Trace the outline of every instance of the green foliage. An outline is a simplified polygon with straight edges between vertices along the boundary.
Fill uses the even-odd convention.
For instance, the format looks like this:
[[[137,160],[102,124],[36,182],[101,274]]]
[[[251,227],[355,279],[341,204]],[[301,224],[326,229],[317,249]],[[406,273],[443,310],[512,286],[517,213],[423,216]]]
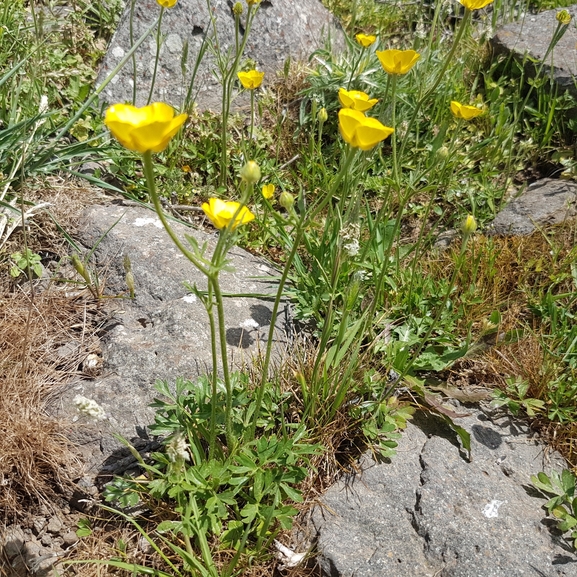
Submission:
[[[224,383],[218,384],[219,394],[216,398],[211,397],[212,382],[204,376],[195,382],[177,380],[175,394],[171,392],[166,382],[158,382],[157,389],[166,400],[156,399],[153,406],[156,410],[155,424],[151,426],[152,433],[165,435],[164,450],[151,454],[152,463],[140,462],[146,474],[135,479],[117,479],[106,488],[105,497],[124,508],[134,506],[141,500],[168,503],[178,515],[177,520],[161,520],[156,529],[159,533],[172,535],[171,541],[176,543],[180,537],[200,543],[204,562],[213,563],[211,554],[203,550],[202,544],[217,538],[221,546],[235,546],[241,551],[247,547],[256,554],[269,544],[280,529],[290,529],[297,510],[291,503],[300,503],[302,498],[298,485],[308,473],[307,457],[319,451],[319,447],[302,441],[305,432],[302,428],[281,436],[271,432],[253,440],[246,436],[255,408],[247,393],[245,376],[234,374],[233,409],[234,432],[241,441],[234,452],[221,451],[216,459],[210,457],[207,452],[211,437],[210,428],[211,414],[217,412],[218,438],[225,439],[226,399]],[[264,402],[266,408],[257,424],[264,433],[274,424],[278,428],[280,399],[274,400],[269,390]]]
[[[546,510],[557,519],[557,528],[563,533],[570,532],[570,537],[573,542],[573,546],[577,549],[577,511],[577,498],[575,494],[576,479],[574,474],[570,470],[564,469],[560,475],[557,471],[552,471],[549,476],[542,472],[536,476],[532,474],[531,479],[534,486],[546,495],[553,495],[545,505]]]
[[[544,410],[545,402],[539,399],[527,397],[530,384],[518,377],[506,378],[506,392],[498,390],[494,391],[494,398],[490,405],[497,407],[506,406],[512,414],[517,416],[522,408],[528,416],[532,417]]]
[[[22,274],[31,280],[33,277],[40,278],[42,274],[41,256],[33,252],[28,248],[23,252],[16,252],[11,254],[10,257],[13,261],[13,265],[10,270],[10,277],[17,278]]]

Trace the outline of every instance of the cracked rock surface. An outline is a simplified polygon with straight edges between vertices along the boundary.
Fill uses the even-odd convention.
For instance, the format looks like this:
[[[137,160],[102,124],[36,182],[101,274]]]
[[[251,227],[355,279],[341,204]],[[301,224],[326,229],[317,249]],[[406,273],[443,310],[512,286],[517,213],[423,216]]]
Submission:
[[[101,470],[121,473],[122,459],[134,460],[130,453],[119,451],[119,444],[111,434],[118,433],[129,439],[141,450],[157,450],[148,437],[146,427],[154,421],[154,411],[148,406],[158,394],[154,387],[156,380],[166,380],[172,388],[179,377],[193,381],[210,370],[211,354],[208,316],[201,301],[186,284],[207,290],[206,278],[177,250],[154,212],[140,207],[110,206],[93,206],[85,213],[81,233],[82,243],[94,250],[96,260],[104,271],[106,297],[103,302],[108,318],[101,335],[102,350],[101,371],[94,378],[79,380],[64,393],[55,412],[75,425],[71,429],[71,437],[82,450],[84,460],[92,472]],[[257,258],[236,246],[227,254],[231,269],[220,274],[222,294],[240,293],[244,295],[225,298],[226,343],[230,360],[236,369],[262,351],[272,321],[275,270],[265,260]],[[282,303],[274,322],[275,330],[274,349],[279,355],[286,345],[290,326],[288,303]],[[77,394],[96,401],[105,413],[105,419],[97,421],[80,416],[72,401]],[[173,222],[173,229],[183,242],[186,235],[194,237],[201,246],[206,242],[209,257],[216,243],[217,235],[195,230]],[[135,281],[135,299],[128,299],[124,258],[129,257]]]
[[[431,416],[418,414],[399,440],[398,454],[389,462],[376,464],[367,453],[360,462],[361,472],[344,478],[329,489],[313,512],[311,522],[317,534],[321,565],[324,575],[332,577],[474,577],[577,576],[577,559],[571,547],[546,519],[542,499],[531,488],[530,476],[539,472],[562,468],[566,465],[558,455],[546,453],[545,447],[535,438],[525,424],[506,415],[475,410],[457,422],[471,433],[472,460],[468,461],[460,448],[455,435],[444,423]]]

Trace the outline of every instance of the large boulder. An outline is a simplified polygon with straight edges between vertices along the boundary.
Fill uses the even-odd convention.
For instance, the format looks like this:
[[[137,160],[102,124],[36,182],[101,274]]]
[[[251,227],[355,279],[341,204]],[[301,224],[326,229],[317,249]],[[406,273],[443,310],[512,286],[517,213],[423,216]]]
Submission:
[[[556,17],[558,10],[548,10],[535,15],[527,14],[518,21],[504,26],[497,31],[492,40],[493,47],[496,52],[514,56],[519,61],[525,64],[529,73],[534,74],[536,68],[542,67],[542,73],[544,77],[552,77],[559,87],[561,92],[568,90],[573,96],[577,98],[577,90],[575,80],[577,73],[577,30],[574,24],[577,13],[577,5],[567,8],[573,19],[563,36],[551,53],[547,54],[552,39],[558,24]],[[548,58],[544,61],[546,54]]]
[[[185,281],[203,290],[207,287],[206,278],[177,250],[154,212],[145,208],[114,206],[92,206],[85,214],[80,239],[90,250],[94,249],[105,290],[103,305],[107,318],[101,337],[102,357],[95,360],[95,378],[79,380],[66,392],[60,403],[59,415],[76,424],[71,431],[72,438],[85,450],[84,460],[95,470],[119,448],[112,435],[117,432],[129,439],[140,437],[147,442],[146,426],[153,422],[154,412],[148,406],[157,394],[154,388],[156,380],[167,380],[172,386],[179,376],[192,380],[211,371],[211,345],[208,316],[202,302],[185,285]],[[272,320],[273,298],[277,292],[273,276],[278,274],[267,262],[236,247],[229,252],[229,260],[233,270],[221,273],[222,292],[256,296],[232,296],[225,299],[226,340],[230,359],[237,368],[263,350]],[[72,401],[78,395],[96,401],[104,411],[103,420],[93,420],[80,416]],[[201,245],[207,242],[209,255],[215,245],[218,233],[207,233],[173,222],[174,230],[183,241],[185,235],[193,236]],[[289,329],[288,303],[283,303],[276,319],[275,345],[278,355],[284,347]],[[136,284],[135,299],[128,298],[124,264],[125,256],[129,257]]]
[[[504,236],[509,235],[527,235],[539,228],[561,223],[577,215],[577,183],[571,181],[545,178],[530,185],[526,190],[506,204],[489,225],[487,230],[488,234]]]
[[[469,415],[457,420],[472,435],[472,460],[465,458],[452,431],[442,421],[420,414],[399,440],[398,454],[388,463],[375,463],[368,454],[360,463],[361,472],[346,476],[329,489],[312,515],[312,522],[317,541],[323,575],[334,577],[430,577],[442,575],[448,577],[474,577],[577,576],[577,558],[570,544],[545,522],[544,501],[530,487],[530,476],[550,467],[560,468],[567,465],[535,439],[526,425],[506,415],[475,410]]]
[[[224,55],[233,50],[235,43],[235,26],[232,11],[233,2],[224,0],[180,0],[173,8],[164,10],[161,29],[163,39],[152,101],[165,101],[180,108],[185,100],[198,55],[205,37]],[[286,59],[298,60],[307,59],[330,36],[337,45],[344,45],[343,33],[333,16],[318,0],[300,0],[295,3],[288,0],[261,0],[247,43],[243,59],[251,59],[259,69],[274,78],[276,72],[283,69]],[[97,83],[101,83],[115,68],[131,47],[131,21],[133,39],[137,40],[154,22],[161,9],[155,0],[136,0],[134,14],[131,20],[130,12],[131,2],[127,2],[125,10],[101,67]],[[217,63],[213,51],[210,47],[206,52],[198,69],[192,94],[200,109],[220,111],[222,94]],[[136,106],[146,104],[152,80],[157,49],[156,33],[154,31],[135,52],[136,72]],[[131,59],[105,89],[101,97],[106,103],[133,102],[134,67]],[[244,12],[241,21],[245,23],[247,4],[241,0]],[[188,56],[183,58],[185,45]],[[241,37],[245,30],[241,26]]]

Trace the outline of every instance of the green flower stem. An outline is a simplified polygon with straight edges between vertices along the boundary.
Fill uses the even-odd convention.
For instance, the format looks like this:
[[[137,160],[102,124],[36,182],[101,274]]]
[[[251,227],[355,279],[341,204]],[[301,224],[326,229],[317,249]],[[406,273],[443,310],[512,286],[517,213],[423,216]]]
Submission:
[[[249,141],[252,148],[253,137],[254,121],[255,113],[254,115],[255,102],[255,98],[254,96],[255,90],[251,90],[250,92],[251,96],[251,121],[250,132]]]
[[[246,46],[254,17],[258,8],[253,9],[253,5],[249,5],[248,7],[245,31],[241,42],[238,41],[240,20],[238,15],[235,14],[235,37],[236,53],[231,66],[227,69],[223,64],[221,70],[223,77],[222,107],[221,146],[220,176],[219,183],[220,186],[226,186],[228,170],[228,153],[227,149],[228,133],[228,120],[230,113],[230,109],[232,89],[239,63]],[[209,10],[212,11],[212,9],[209,2]]]
[[[363,55],[366,49],[362,47],[358,58],[355,63],[354,61],[353,65],[347,86],[346,91],[350,90],[350,87],[352,83],[355,73],[361,61]]]
[[[230,375],[226,337],[224,302],[219,281],[219,276],[228,250],[234,245],[235,231],[233,227],[238,216],[248,200],[253,195],[254,183],[249,183],[245,188],[239,202],[239,207],[225,228],[221,232],[211,260],[211,269],[207,276],[209,283],[209,290],[211,341],[213,367],[210,441],[209,453],[214,453],[216,442],[216,412],[218,360],[217,356],[216,329],[218,329],[223,378],[226,390],[225,411],[225,432],[228,451],[232,453],[237,443],[233,433],[232,420],[233,387]],[[218,324],[216,327],[212,313],[212,302],[216,303]]]
[[[156,53],[154,65],[153,74],[151,82],[150,89],[147,101],[147,105],[150,104],[152,98],[154,87],[155,86],[161,47],[162,39],[161,24],[164,11],[164,7],[161,7],[160,14],[158,20],[157,32],[156,41]]]
[[[228,355],[226,338],[225,317],[223,299],[220,288],[218,271],[208,276],[209,282],[212,287],[217,308],[218,329],[223,376],[226,390],[225,421],[225,433],[229,454],[233,452],[237,442],[233,434],[232,425],[232,410],[233,392],[228,361]],[[213,398],[211,402],[215,403],[217,399]]]
[[[380,110],[379,111],[378,118],[381,123],[385,123],[386,104],[388,96],[389,88],[392,74],[387,74],[387,79],[385,87],[385,91],[383,96],[381,100]]]
[[[147,187],[153,203],[155,210],[165,229],[174,243],[184,256],[203,274],[208,277],[210,273],[209,269],[189,250],[184,246],[169,224],[164,213],[156,190],[151,151],[147,151],[142,155],[144,163],[144,170],[147,183]]]
[[[134,52],[132,55],[133,79],[132,96],[132,103],[135,107],[136,104],[137,84],[137,71],[136,58]],[[134,42],[134,29],[133,25],[134,17],[135,4],[136,0],[131,0],[131,5],[129,21],[129,37],[130,45],[133,46]]]
[[[217,425],[216,421],[217,417],[218,381],[218,350],[216,338],[217,338],[216,326],[213,313],[214,301],[214,296],[213,285],[209,281],[208,285],[206,309],[209,317],[210,334],[211,342],[211,358],[212,364],[211,387],[211,414],[209,436],[209,460],[214,459],[215,457],[217,430]]]
[[[249,438],[253,438],[255,434],[264,392],[268,378],[276,320],[282,299],[283,291],[289,275],[290,268],[295,257],[305,230],[319,213],[329,204],[356,156],[357,150],[348,145],[344,160],[340,170],[328,192],[318,205],[310,210],[308,215],[304,216],[298,222],[292,247],[285,264],[278,287],[273,307],[265,351],[265,357],[262,368],[261,381],[257,390],[256,402],[254,415],[249,432]]]
[[[408,125],[407,131],[407,135],[410,133],[422,106],[435,91],[444,77],[447,70],[452,60],[461,41],[465,31],[468,27],[471,17],[472,12],[467,8],[465,8],[465,12],[459,28],[455,37],[453,44],[449,53],[445,59],[443,64],[432,86],[426,90],[422,97],[418,100]],[[404,137],[399,154],[402,156],[405,146],[409,139]]]
[[[399,174],[397,152],[397,138],[396,115],[396,95],[397,79],[397,75],[392,75],[391,87],[392,113],[391,111],[392,127],[395,129],[392,135],[392,151],[393,173],[393,177],[398,187],[400,183],[399,178]]]
[[[271,323],[269,329],[265,351],[265,357],[262,368],[260,385],[257,387],[255,409],[253,419],[249,429],[248,438],[254,438],[256,430],[257,422],[260,416],[260,410],[267,382],[272,350],[273,340],[276,321],[282,298],[284,287],[287,281],[292,263],[295,257],[304,233],[304,229],[302,220],[298,222],[292,247],[285,264],[278,287],[271,315]]]

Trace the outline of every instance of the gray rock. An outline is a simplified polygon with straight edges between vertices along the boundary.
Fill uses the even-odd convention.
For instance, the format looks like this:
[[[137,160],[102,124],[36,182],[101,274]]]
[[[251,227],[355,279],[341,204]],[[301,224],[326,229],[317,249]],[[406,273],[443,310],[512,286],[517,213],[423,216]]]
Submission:
[[[247,58],[253,60],[259,69],[266,73],[265,84],[272,81],[287,59],[306,59],[315,50],[320,47],[328,34],[340,45],[344,43],[342,31],[331,14],[322,5],[319,0],[300,0],[296,4],[287,0],[263,0],[255,17],[242,62]],[[162,23],[163,42],[152,101],[164,101],[180,108],[184,102],[197,56],[205,34],[213,38],[213,28],[206,0],[181,0],[172,8],[164,11]],[[221,110],[222,91],[214,73],[217,68],[215,57],[208,49],[199,68],[194,85],[193,94],[200,109]],[[149,36],[135,53],[137,76],[136,105],[144,105],[147,100],[153,74],[156,51],[156,32]],[[116,32],[112,39],[97,80],[98,85],[110,74],[130,48],[130,1]],[[217,35],[221,52],[225,54],[234,47],[234,19],[231,9],[233,3],[225,0],[210,0],[210,10],[215,19]],[[132,59],[127,64],[105,89],[101,97],[107,103],[132,102],[133,96],[134,75]],[[133,20],[133,36],[135,41],[150,27],[158,16],[160,8],[155,0],[137,0]],[[181,59],[184,46],[188,45],[187,69],[183,78]],[[242,1],[244,12],[241,21],[246,17],[247,5]]]
[[[517,22],[511,23],[498,30],[491,42],[496,53],[514,54],[518,60],[526,63],[528,72],[534,73],[536,67],[543,61],[558,23],[556,17],[557,9],[542,12],[536,15],[527,15]],[[552,77],[562,91],[568,90],[573,96],[577,98],[577,89],[575,83],[575,76],[577,76],[577,63],[575,47],[577,43],[577,31],[574,24],[577,13],[577,6],[572,6],[567,8],[573,19],[562,38],[548,57],[542,68],[543,77]],[[529,60],[525,59],[525,54],[529,56]]]
[[[61,530],[63,526],[62,521],[56,516],[52,516],[49,520],[46,529],[49,533],[56,534],[58,534]]]
[[[475,411],[471,415],[459,420],[459,424],[469,431],[472,437],[472,459],[470,463],[463,457],[453,432],[442,422],[419,414],[399,442],[398,454],[388,463],[376,464],[367,454],[361,461],[362,473],[346,477],[330,488],[312,515],[312,523],[317,535],[323,574],[332,577],[398,577],[405,574],[414,577],[466,577],[577,576],[577,558],[570,545],[545,524],[544,501],[530,490],[530,476],[544,470],[566,466],[560,457],[553,455],[546,457],[543,445],[533,438],[526,425],[506,416]]]
[[[22,528],[16,525],[10,525],[4,529],[0,535],[0,550],[7,556],[8,560],[11,560],[20,554],[24,546],[26,538]]]
[[[145,427],[153,422],[154,412],[148,406],[157,394],[153,385],[158,380],[166,380],[172,385],[179,376],[193,380],[211,370],[210,336],[208,316],[202,302],[184,286],[184,281],[206,290],[206,279],[174,246],[155,213],[144,208],[116,206],[92,206],[85,215],[81,240],[89,248],[97,245],[96,256],[105,279],[105,292],[110,297],[121,295],[126,298],[105,298],[102,303],[109,317],[102,338],[102,374],[94,379],[78,382],[66,392],[60,403],[59,414],[77,423],[70,433],[85,450],[84,459],[93,464],[104,459],[119,447],[110,434],[119,433],[130,439],[140,435],[146,441]],[[224,299],[227,346],[232,363],[237,367],[248,361],[263,347],[271,321],[273,301],[260,298],[233,297]],[[275,288],[269,279],[277,272],[266,262],[236,247],[229,252],[229,259],[234,271],[221,273],[221,288],[224,293],[265,294],[276,295]],[[103,408],[107,419],[92,422],[78,413],[71,400],[78,394],[94,400]],[[184,234],[192,236],[201,244],[207,242],[209,254],[216,244],[217,234],[203,233],[173,222],[174,229],[184,242]],[[281,351],[285,347],[289,315],[288,304],[283,304],[276,322],[275,346]],[[123,262],[125,256],[129,256],[136,284],[135,299],[128,299]]]
[[[62,536],[63,544],[64,547],[69,547],[75,544],[79,539],[75,532],[73,531],[69,531]]]
[[[530,185],[521,195],[510,202],[500,211],[488,228],[488,234],[503,235],[524,235],[531,234],[537,228],[560,223],[577,214],[577,184],[572,181],[549,179],[542,179]]]

